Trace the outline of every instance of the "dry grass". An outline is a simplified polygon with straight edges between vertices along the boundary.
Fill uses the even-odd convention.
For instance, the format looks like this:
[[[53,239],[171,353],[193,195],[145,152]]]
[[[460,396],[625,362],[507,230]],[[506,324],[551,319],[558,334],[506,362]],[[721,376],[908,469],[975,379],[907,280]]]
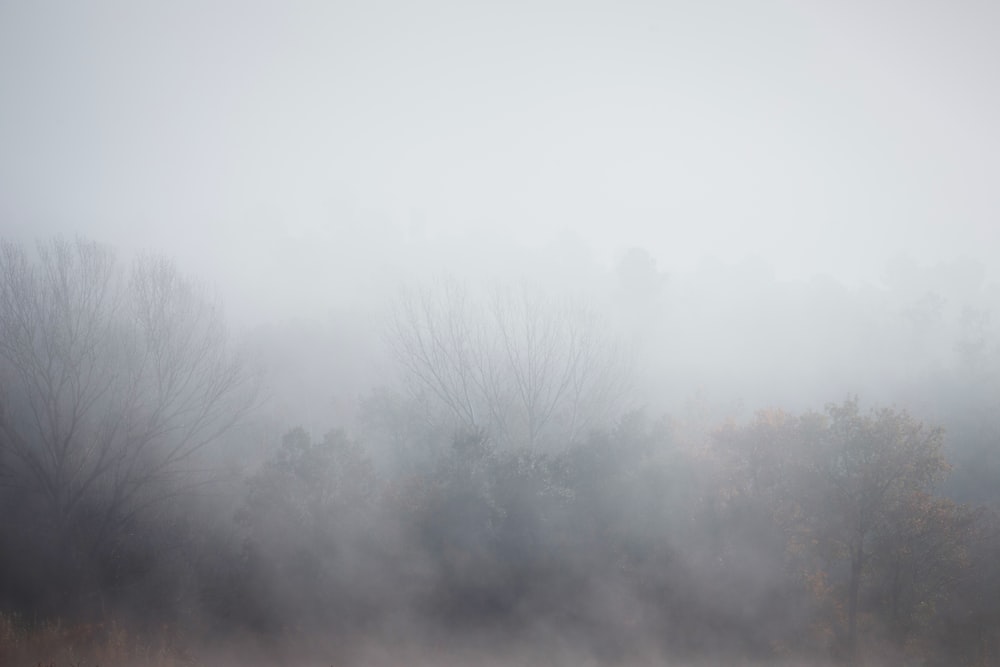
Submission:
[[[0,614],[0,665],[15,667],[130,667],[190,667],[197,664],[179,644],[170,628],[164,626],[152,637],[140,637],[114,621],[66,624],[58,620],[35,621],[16,614]]]

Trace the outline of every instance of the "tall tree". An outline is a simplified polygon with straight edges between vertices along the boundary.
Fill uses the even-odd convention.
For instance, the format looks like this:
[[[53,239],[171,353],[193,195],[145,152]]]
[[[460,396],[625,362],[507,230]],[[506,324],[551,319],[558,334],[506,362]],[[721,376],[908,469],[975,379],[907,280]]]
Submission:
[[[977,515],[967,507],[927,493],[919,492],[900,500],[884,530],[880,531],[872,546],[873,587],[890,639],[901,648],[918,628],[926,627],[933,616],[967,574],[968,559],[967,553]]]
[[[183,466],[204,446],[231,428],[255,400],[255,376],[230,344],[221,312],[166,259],[141,256],[129,269],[122,266],[111,249],[80,239],[42,242],[34,255],[16,243],[2,242],[0,252],[0,480],[36,525],[27,530],[57,539],[58,567],[70,578],[142,510],[157,505],[191,480]]]
[[[847,625],[846,639],[848,655],[856,656],[859,605],[862,581],[878,538],[890,532],[896,519],[917,494],[929,492],[947,470],[948,466],[941,452],[943,432],[940,428],[925,426],[906,412],[887,408],[873,409],[867,413],[861,412],[857,399],[850,399],[840,404],[827,405],[827,424],[805,442],[807,492],[802,494],[804,516],[811,525],[814,539],[827,547],[827,553],[848,563],[846,587]]]
[[[519,289],[497,289],[482,298],[454,281],[445,281],[436,288],[405,293],[397,304],[388,339],[403,372],[405,383],[413,395],[440,408],[458,428],[466,432],[486,431],[494,440],[536,446],[556,439],[569,442],[613,417],[629,384],[629,366],[608,328],[594,312],[570,299],[554,298],[524,286]]]

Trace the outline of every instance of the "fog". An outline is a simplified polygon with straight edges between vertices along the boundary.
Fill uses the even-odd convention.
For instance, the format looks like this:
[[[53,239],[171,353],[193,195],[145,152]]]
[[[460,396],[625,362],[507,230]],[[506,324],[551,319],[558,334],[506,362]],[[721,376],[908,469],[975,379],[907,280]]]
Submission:
[[[995,9],[982,3],[843,3],[798,7],[776,2],[747,8],[737,3],[529,3],[497,7],[456,3],[177,3],[141,6],[98,3],[4,3],[3,16],[0,203],[7,226],[22,233],[82,230],[124,246],[162,249],[233,294],[231,310],[258,320],[270,317],[248,311],[262,296],[275,308],[291,293],[297,316],[343,294],[346,277],[383,271],[415,253],[409,244],[429,245],[453,263],[469,242],[544,247],[568,233],[578,234],[607,265],[630,246],[646,247],[668,270],[692,270],[708,256],[731,262],[758,256],[783,279],[825,274],[853,283],[880,280],[886,260],[899,253],[927,262],[966,254],[987,263],[998,236],[993,181],[998,169]]]
[[[0,1],[0,504],[9,520],[0,535],[0,661],[120,664],[596,664],[994,664],[1000,656],[998,571],[991,558],[1000,531],[1000,275],[997,268],[1000,155],[1000,8],[984,2],[461,2],[24,2]]]

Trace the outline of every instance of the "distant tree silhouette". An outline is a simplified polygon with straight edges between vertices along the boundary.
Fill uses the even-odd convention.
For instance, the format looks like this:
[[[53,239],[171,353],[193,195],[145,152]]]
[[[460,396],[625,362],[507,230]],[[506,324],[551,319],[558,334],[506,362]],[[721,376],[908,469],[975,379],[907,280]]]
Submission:
[[[595,314],[572,300],[550,297],[524,286],[519,289],[498,289],[481,298],[454,281],[444,281],[435,288],[404,292],[397,304],[387,337],[412,395],[443,410],[460,430],[471,433],[484,429],[495,442],[537,446],[545,442],[568,443],[613,418],[629,385],[629,367],[611,332]]]
[[[123,532],[133,530],[138,517],[197,480],[184,466],[204,446],[230,429],[255,401],[256,381],[243,359],[232,350],[220,311],[166,259],[144,255],[125,270],[110,248],[80,239],[42,242],[34,255],[16,243],[2,242],[0,252],[0,481],[23,513],[22,547],[41,541],[38,565],[51,560],[54,578],[68,590],[80,585],[89,564],[111,548]]]

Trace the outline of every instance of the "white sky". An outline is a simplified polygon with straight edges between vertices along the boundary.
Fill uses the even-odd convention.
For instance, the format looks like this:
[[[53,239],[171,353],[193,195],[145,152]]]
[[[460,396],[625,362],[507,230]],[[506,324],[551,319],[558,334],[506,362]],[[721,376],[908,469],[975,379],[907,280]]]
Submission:
[[[80,232],[127,248],[145,246],[165,251],[232,293],[272,285],[269,299],[303,284],[274,278],[294,266],[302,249],[354,270],[365,261],[404,261],[393,235],[418,233],[447,245],[475,236],[541,246],[568,229],[581,234],[607,262],[631,244],[647,248],[667,271],[689,269],[709,255],[729,260],[760,256],[781,276],[797,278],[824,271],[847,281],[877,279],[887,259],[902,252],[929,262],[966,254],[992,266],[1000,246],[1000,2],[781,1],[405,1],[330,2],[0,0],[0,232],[15,235]],[[333,267],[329,276],[305,271],[300,280],[337,280]],[[369,257],[376,242],[389,241],[383,260]]]

